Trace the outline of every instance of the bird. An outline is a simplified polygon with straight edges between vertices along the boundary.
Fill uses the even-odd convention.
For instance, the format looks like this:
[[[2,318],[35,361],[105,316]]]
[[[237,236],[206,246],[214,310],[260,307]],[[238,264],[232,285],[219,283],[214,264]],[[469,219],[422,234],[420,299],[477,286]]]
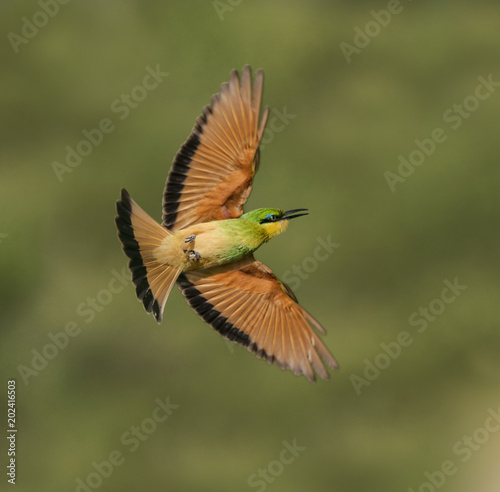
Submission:
[[[268,267],[256,259],[253,253],[262,245],[286,230],[291,220],[309,214],[307,209],[284,210],[271,208],[259,208],[243,214],[243,208],[252,188],[253,179],[260,162],[259,144],[263,136],[269,113],[268,105],[261,111],[264,75],[262,68],[256,71],[252,82],[252,70],[248,64],[240,72],[233,70],[198,118],[189,136],[176,155],[166,181],[162,204],[162,224],[158,223],[139,206],[124,188],[117,203],[117,216],[115,220],[123,250],[128,259],[137,297],[158,322],[162,321],[165,305],[173,286],[177,284],[188,303],[202,319],[224,337],[245,347],[259,358],[314,382],[317,375],[325,380],[330,379],[327,367],[338,370],[338,364],[318,334],[327,334],[322,325],[303,308],[290,288],[276,277]]]

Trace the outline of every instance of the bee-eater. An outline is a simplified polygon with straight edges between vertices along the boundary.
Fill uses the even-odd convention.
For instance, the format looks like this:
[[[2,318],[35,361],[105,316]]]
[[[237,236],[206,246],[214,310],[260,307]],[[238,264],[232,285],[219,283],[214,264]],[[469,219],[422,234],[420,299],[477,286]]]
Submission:
[[[300,306],[290,288],[276,277],[268,267],[253,258],[253,252],[270,239],[286,230],[291,219],[306,215],[307,209],[284,210],[261,208],[243,214],[242,207],[249,195],[254,175],[259,165],[259,147],[270,109],[265,108],[259,121],[263,84],[263,70],[256,71],[252,87],[251,70],[248,65],[243,68],[241,80],[236,70],[232,71],[229,82],[223,83],[219,93],[213,96],[210,105],[204,108],[189,137],[177,153],[167,179],[163,200],[163,218],[161,226],[138,206],[124,188],[118,202],[116,223],[124,251],[130,260],[129,264],[138,299],[142,301],[147,312],[152,312],[159,323],[169,294],[176,281],[187,301],[197,313],[222,336],[246,347],[260,358],[314,381],[316,373],[325,380],[329,377],[322,360],[331,368],[337,368],[336,362],[315,331],[325,334],[323,327]]]

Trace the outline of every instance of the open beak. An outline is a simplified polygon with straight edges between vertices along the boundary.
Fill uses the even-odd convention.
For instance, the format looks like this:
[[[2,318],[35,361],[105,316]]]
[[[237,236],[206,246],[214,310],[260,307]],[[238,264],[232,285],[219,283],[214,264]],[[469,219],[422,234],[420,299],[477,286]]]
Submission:
[[[308,209],[293,209],[295,210],[290,210],[283,213],[279,220],[287,220],[295,218],[309,214],[308,213]],[[302,213],[297,213],[299,212],[304,212]]]

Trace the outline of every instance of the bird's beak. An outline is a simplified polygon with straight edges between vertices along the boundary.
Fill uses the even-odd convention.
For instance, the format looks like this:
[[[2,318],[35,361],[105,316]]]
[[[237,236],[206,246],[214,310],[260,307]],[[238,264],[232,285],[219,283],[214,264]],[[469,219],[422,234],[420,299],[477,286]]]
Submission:
[[[279,220],[287,220],[299,217],[308,214],[308,209],[293,209],[295,210],[290,210],[283,213]],[[296,213],[298,212],[305,212],[303,213]]]

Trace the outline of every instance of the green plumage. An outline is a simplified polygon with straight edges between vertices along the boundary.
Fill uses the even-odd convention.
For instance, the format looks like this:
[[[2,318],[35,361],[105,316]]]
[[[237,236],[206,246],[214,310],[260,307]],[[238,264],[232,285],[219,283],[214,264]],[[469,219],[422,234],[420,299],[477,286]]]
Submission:
[[[211,257],[216,256],[219,260],[219,264],[229,263],[240,260],[250,255],[263,244],[285,229],[288,221],[284,221],[272,223],[261,223],[268,215],[277,215],[282,214],[282,211],[274,209],[257,209],[241,216],[240,218],[217,221],[212,223],[216,229],[210,232],[213,249]],[[222,242],[223,248],[220,247]]]

